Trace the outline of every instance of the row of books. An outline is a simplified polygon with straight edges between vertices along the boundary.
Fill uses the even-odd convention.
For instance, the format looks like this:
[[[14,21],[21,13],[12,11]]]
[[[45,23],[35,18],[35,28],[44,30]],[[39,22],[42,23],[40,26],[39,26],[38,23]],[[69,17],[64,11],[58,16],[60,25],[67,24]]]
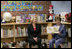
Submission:
[[[27,28],[24,27],[22,30],[21,27],[17,27],[15,30],[15,37],[19,37],[20,35],[20,37],[24,36],[28,36],[27,32]]]
[[[7,29],[1,28],[1,38],[13,37],[13,33],[14,35],[13,30],[14,29],[9,30],[11,29]]]
[[[9,29],[7,29],[1,28],[1,38],[12,37],[14,37],[14,33],[16,38],[17,37],[19,37],[28,36],[27,32],[27,30],[28,32],[27,27],[24,27],[22,28],[18,26],[18,28],[17,26],[14,30],[12,29],[7,28]],[[41,33],[42,35],[46,35],[47,33],[46,26],[42,25],[41,29]]]
[[[37,18],[37,22],[46,22],[46,14],[25,14],[17,16],[16,17],[16,23],[28,23],[32,21],[30,20],[36,17]]]
[[[18,27],[15,29],[15,33],[13,29],[9,30],[11,29],[5,29],[1,28],[1,38],[3,38],[14,37],[14,33],[16,38],[17,37],[27,36],[27,28],[24,27],[22,30],[20,27]]]

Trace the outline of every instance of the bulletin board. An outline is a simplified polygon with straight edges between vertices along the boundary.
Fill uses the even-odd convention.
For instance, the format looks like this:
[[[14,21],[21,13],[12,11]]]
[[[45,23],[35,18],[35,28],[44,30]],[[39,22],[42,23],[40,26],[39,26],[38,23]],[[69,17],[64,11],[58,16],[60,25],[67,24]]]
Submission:
[[[41,5],[33,5],[32,2],[34,1],[6,1],[5,3],[1,3],[1,11],[43,11],[43,6]]]

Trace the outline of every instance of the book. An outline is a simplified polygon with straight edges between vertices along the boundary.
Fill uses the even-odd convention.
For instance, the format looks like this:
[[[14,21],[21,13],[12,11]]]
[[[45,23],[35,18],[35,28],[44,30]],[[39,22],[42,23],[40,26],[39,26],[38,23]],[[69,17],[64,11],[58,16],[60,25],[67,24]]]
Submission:
[[[31,21],[35,16],[35,14],[29,14],[29,17],[31,17]]]
[[[15,37],[17,37],[17,29],[15,27]]]
[[[46,25],[42,25],[41,30],[42,34],[41,32],[41,35],[47,35]]]
[[[17,28],[17,36],[19,36],[18,27]]]
[[[18,29],[19,36],[21,36],[21,28],[19,26]]]
[[[11,37],[14,37],[14,32],[12,28],[11,31]]]
[[[26,36],[26,33],[25,35],[26,31],[25,26],[24,29],[23,36]]]
[[[2,41],[1,43],[1,49],[3,46]]]
[[[22,36],[26,35],[24,34],[25,32],[24,33],[25,29],[25,26],[22,30]]]
[[[23,28],[21,29],[22,35],[23,37]]]
[[[59,33],[59,26],[53,26],[51,27],[47,26],[47,33]]]
[[[23,27],[24,28],[18,27],[15,29],[15,37],[18,37],[27,36],[27,28]]]
[[[29,14],[29,17],[31,17],[31,20],[36,17],[37,18],[37,22],[46,22],[46,19],[47,15],[45,14]]]
[[[46,14],[40,14],[41,18],[41,22],[46,22]]]
[[[23,15],[21,15],[21,20],[23,24],[25,21],[25,16]]]
[[[21,14],[21,19],[22,23],[26,23],[26,20],[27,14],[23,14],[22,16]]]
[[[5,28],[3,31],[3,37],[6,38],[7,36],[7,30]]]
[[[16,23],[21,23],[21,16],[16,16]]]
[[[4,29],[6,28],[1,28],[1,38],[4,38],[13,37],[13,30],[11,28],[11,30],[8,28]]]
[[[3,28],[1,28],[1,38],[3,38]]]
[[[27,37],[28,35],[27,31],[28,31],[26,27],[26,32],[25,33]]]
[[[37,18],[37,22],[41,22],[41,16],[38,14]]]
[[[12,30],[8,29],[8,37],[11,37],[12,33],[11,35],[11,31]]]
[[[68,36],[71,37],[71,28],[69,28],[67,29],[68,33]]]
[[[37,18],[37,22],[46,22],[46,19],[47,15],[45,14],[24,14],[22,15],[16,16],[16,23],[30,23],[32,19],[33,20],[35,18]]]
[[[29,23],[30,21],[30,17],[26,17],[26,23]]]

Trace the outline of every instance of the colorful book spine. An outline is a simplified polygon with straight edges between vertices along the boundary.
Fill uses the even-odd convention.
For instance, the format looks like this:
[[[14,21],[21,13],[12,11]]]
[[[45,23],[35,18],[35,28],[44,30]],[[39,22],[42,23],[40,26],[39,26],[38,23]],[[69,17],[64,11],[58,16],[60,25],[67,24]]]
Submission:
[[[8,31],[8,37],[11,37],[11,33],[9,28]]]
[[[23,29],[24,31],[23,32],[23,36],[25,36],[25,26]]]
[[[14,33],[12,28],[11,33],[11,37],[14,37]]]
[[[27,31],[28,31],[26,27],[26,36],[28,36]]]
[[[1,38],[3,38],[3,28],[1,28]]]
[[[15,37],[17,37],[17,29],[15,29]]]
[[[23,32],[24,30],[22,28],[22,35],[23,37]]]
[[[18,27],[17,28],[17,36],[19,36]]]
[[[18,26],[19,36],[21,36],[21,28],[19,27]]]

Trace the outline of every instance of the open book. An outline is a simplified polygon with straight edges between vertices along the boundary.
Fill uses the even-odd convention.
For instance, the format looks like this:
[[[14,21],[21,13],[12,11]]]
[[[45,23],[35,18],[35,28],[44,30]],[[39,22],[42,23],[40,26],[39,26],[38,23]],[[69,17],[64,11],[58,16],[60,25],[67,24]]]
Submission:
[[[51,27],[47,26],[47,33],[59,33],[59,26],[53,26]]]

